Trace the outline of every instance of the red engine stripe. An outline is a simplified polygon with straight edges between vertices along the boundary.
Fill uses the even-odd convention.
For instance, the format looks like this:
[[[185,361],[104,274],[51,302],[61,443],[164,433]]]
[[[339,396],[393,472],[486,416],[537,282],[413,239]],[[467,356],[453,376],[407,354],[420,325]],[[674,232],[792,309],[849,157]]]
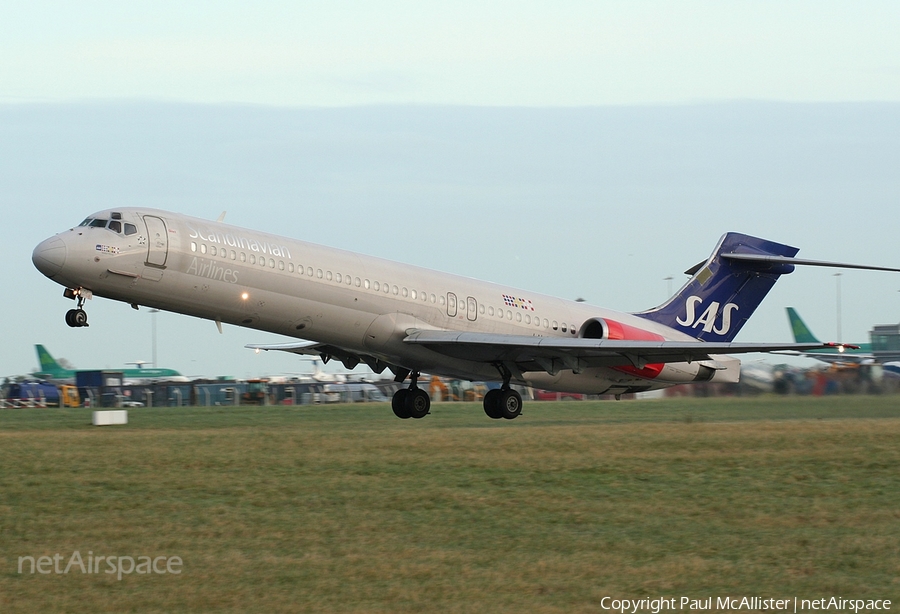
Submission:
[[[609,339],[624,340],[661,341],[666,340],[663,336],[656,333],[611,320],[605,320],[607,326]],[[644,368],[640,369],[633,366],[627,366],[613,367],[613,369],[627,374],[636,376],[647,379],[653,379],[659,376],[664,367],[664,363],[647,364]]]

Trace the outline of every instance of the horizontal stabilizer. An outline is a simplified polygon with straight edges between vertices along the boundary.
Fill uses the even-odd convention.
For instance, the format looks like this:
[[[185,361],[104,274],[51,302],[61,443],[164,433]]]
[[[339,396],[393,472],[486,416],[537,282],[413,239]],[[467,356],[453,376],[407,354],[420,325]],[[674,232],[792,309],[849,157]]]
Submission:
[[[868,265],[860,265],[845,263],[799,259],[791,257],[785,257],[769,255],[761,255],[746,253],[723,253],[719,256],[724,259],[739,261],[778,264],[783,264],[824,267],[895,272],[900,272],[900,268],[884,267]]]

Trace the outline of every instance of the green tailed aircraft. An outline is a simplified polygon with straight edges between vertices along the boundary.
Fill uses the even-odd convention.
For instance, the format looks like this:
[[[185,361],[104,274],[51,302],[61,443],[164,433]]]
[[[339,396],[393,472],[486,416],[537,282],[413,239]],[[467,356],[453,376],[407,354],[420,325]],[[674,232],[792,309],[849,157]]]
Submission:
[[[66,382],[74,382],[76,370],[64,368],[53,358],[43,345],[35,345],[40,365],[40,370],[30,375],[42,379]],[[116,369],[121,372],[126,383],[147,383],[153,381],[189,381],[176,370],[163,368],[139,368]]]
[[[809,350],[797,354],[830,363],[861,364],[874,362],[874,355],[870,343],[851,344],[859,349],[852,349],[848,347],[825,348]],[[806,325],[794,308],[788,307],[786,309],[794,338],[796,343],[819,343],[819,341]]]

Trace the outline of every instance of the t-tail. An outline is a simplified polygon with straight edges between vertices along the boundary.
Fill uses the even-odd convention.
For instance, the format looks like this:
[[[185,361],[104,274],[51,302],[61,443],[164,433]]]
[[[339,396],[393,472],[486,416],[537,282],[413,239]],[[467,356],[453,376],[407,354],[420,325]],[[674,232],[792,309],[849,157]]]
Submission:
[[[702,341],[717,342],[731,342],[754,312],[781,275],[791,273],[795,267],[787,261],[797,254],[798,248],[738,233],[726,233],[709,259],[687,271],[692,277],[676,295],[660,307],[634,314],[684,332]]]

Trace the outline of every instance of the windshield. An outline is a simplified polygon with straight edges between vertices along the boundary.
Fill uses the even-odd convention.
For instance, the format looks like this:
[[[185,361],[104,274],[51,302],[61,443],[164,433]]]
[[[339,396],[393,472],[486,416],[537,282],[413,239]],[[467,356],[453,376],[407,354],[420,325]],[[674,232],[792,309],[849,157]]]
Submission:
[[[133,224],[120,221],[121,215],[113,213],[113,220],[97,218],[87,218],[79,224],[79,227],[83,227],[106,228],[118,234],[122,234],[129,236],[137,233],[137,227]]]

